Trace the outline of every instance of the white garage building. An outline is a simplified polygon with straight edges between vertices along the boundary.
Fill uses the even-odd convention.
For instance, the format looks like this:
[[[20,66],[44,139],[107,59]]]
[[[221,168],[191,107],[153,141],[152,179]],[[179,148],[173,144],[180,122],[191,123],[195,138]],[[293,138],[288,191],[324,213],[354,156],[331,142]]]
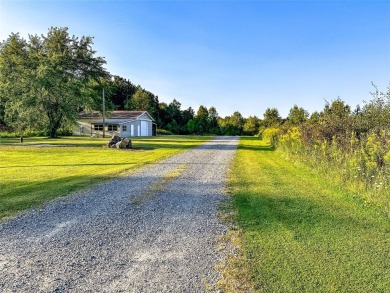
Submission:
[[[113,111],[109,112],[104,120],[99,111],[85,112],[84,111],[79,113],[79,117],[77,121],[77,126],[72,133],[75,135],[82,135],[103,137],[103,126],[105,129],[105,136],[108,137],[115,133],[122,137],[156,136],[156,125],[154,120],[148,112],[144,111]]]

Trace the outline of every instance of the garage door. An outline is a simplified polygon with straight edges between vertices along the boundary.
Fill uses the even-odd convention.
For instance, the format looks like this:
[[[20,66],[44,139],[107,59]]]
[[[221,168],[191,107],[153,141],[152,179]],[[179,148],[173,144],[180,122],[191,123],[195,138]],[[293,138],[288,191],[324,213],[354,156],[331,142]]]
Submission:
[[[141,121],[141,136],[149,136],[148,129],[148,123],[145,121]]]

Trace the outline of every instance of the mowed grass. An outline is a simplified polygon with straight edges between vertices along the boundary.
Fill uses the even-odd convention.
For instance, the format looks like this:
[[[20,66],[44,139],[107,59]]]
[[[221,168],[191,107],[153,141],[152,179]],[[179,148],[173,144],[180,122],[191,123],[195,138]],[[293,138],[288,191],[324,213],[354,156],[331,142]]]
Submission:
[[[239,292],[241,287],[250,287],[249,291],[266,292],[390,292],[390,219],[377,207],[367,206],[362,200],[330,181],[320,177],[307,168],[287,162],[278,151],[273,151],[257,138],[241,138],[239,148],[230,175],[229,183],[233,198],[232,208],[236,211],[235,221],[241,232],[242,256],[231,261],[228,275],[235,276],[237,287],[225,287],[226,291]]]
[[[69,137],[57,139],[37,138],[25,138],[23,144],[19,143],[19,139],[0,139],[0,221],[3,217],[14,215],[23,210],[39,206],[55,198],[120,175],[130,170],[141,167],[142,165],[155,162],[206,142],[211,137],[167,136],[165,137],[143,138],[132,139],[134,150],[125,150],[109,149],[104,147],[108,139],[81,137]]]

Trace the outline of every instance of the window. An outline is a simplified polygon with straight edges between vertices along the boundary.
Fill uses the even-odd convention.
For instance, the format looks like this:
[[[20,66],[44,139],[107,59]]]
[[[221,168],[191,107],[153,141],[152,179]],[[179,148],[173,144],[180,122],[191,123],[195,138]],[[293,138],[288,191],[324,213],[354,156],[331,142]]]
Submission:
[[[117,131],[118,130],[118,126],[116,125],[108,125],[108,131]]]
[[[94,130],[97,131],[102,131],[103,129],[103,125],[101,124],[95,124],[94,126]]]
[[[127,131],[127,126],[126,125],[122,125],[122,131],[125,131],[123,132]]]

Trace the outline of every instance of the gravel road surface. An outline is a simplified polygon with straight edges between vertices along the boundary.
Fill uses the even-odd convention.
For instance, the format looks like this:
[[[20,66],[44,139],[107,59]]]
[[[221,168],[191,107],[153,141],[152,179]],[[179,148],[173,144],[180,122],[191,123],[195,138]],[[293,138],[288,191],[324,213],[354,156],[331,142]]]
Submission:
[[[204,292],[207,284],[215,284],[219,274],[213,269],[223,256],[217,252],[217,241],[219,236],[226,233],[227,227],[218,221],[218,207],[225,194],[225,182],[227,170],[236,149],[238,139],[231,137],[218,137],[208,143],[155,164],[149,165],[127,176],[112,180],[52,202],[41,209],[27,212],[13,219],[0,224],[0,292]]]

